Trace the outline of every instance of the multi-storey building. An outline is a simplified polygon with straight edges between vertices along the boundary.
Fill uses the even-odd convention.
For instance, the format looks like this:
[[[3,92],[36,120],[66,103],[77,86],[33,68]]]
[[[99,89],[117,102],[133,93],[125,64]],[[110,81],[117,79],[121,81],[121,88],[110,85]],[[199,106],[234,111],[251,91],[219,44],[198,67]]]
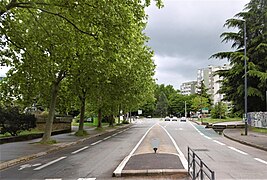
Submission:
[[[214,104],[218,103],[223,98],[223,94],[219,94],[218,92],[221,86],[221,84],[219,81],[223,79],[214,73],[219,70],[226,70],[230,68],[230,65],[224,64],[226,65],[220,66],[211,66],[211,65],[206,68],[198,69],[197,76],[197,87],[200,87],[201,85],[202,80],[204,84],[208,90],[208,92],[206,93],[210,94]]]
[[[188,95],[195,94],[197,89],[197,81],[192,81],[183,83],[182,84],[180,87],[181,93],[183,95]]]

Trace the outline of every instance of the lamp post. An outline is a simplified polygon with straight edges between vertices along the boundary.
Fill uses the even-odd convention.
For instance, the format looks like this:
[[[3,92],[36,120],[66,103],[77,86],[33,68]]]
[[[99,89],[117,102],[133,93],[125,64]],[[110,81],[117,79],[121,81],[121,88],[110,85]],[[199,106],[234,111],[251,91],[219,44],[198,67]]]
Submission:
[[[185,118],[187,118],[187,111],[186,100],[185,103]]]
[[[244,81],[245,88],[244,86],[245,94],[244,99],[245,105],[244,103],[245,109],[245,116],[244,114],[245,122],[245,134],[246,136],[248,132],[248,128],[247,113],[247,67],[246,52],[246,22],[244,19],[244,65],[245,81],[244,79],[245,83]]]

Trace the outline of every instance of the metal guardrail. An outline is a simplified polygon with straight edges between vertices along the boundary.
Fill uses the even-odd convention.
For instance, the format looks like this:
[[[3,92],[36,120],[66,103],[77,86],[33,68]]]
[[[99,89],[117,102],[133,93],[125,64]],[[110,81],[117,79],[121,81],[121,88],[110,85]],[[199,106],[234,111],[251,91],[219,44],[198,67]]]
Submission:
[[[207,179],[211,180],[215,180],[215,172],[210,169],[209,168],[200,158],[189,146],[188,148],[188,172],[191,178],[194,180],[198,179],[202,180]]]

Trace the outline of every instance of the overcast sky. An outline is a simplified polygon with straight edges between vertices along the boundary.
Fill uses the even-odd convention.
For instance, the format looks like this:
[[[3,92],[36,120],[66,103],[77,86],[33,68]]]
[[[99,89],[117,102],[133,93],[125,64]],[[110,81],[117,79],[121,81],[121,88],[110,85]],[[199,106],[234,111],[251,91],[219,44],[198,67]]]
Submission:
[[[228,30],[223,27],[226,20],[233,17],[236,14],[242,11],[249,0],[164,0],[164,8],[160,9],[157,8],[153,5],[146,9],[149,17],[146,33],[150,38],[149,45],[155,52],[154,60],[156,65],[157,65],[155,78],[157,79],[157,83],[166,85],[171,84],[175,88],[180,90],[181,83],[196,80],[197,74],[197,69],[206,67],[209,65],[221,65],[228,62],[224,60],[209,59],[210,56],[215,53],[221,51],[230,50],[231,44],[221,43],[220,34]],[[7,68],[0,66],[0,77],[5,75]]]
[[[231,50],[231,44],[221,43],[220,34],[229,30],[223,26],[227,19],[233,18],[238,13],[242,11],[249,0],[164,0],[164,8],[158,9],[154,6],[150,6],[147,10],[149,17],[147,28],[145,31],[150,38],[149,45],[155,52],[154,60],[156,65],[157,65],[155,78],[157,79],[158,84],[172,85],[176,89],[180,89],[180,85],[185,82],[196,80],[197,76],[197,70],[208,66],[209,65],[222,65],[229,62],[225,60],[209,59],[211,55],[217,52]]]

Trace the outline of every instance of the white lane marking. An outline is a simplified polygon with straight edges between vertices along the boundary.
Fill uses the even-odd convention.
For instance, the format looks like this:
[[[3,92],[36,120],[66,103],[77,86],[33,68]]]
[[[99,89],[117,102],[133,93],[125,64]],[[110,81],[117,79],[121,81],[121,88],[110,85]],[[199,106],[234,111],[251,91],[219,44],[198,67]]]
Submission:
[[[79,178],[76,180],[96,180],[96,178]]]
[[[204,134],[200,132],[198,133],[203,136],[204,136]]]
[[[91,144],[93,146],[103,141],[104,140],[100,140],[96,142]]]
[[[225,144],[219,141],[215,140],[213,140],[214,142],[220,144],[221,145],[225,145]]]
[[[106,140],[112,137],[110,136],[107,137],[102,140]]]
[[[63,179],[55,178],[57,179],[54,178],[52,179],[44,179],[47,180],[61,180]]]
[[[233,147],[229,146],[227,147],[235,151],[244,155],[249,155],[247,153]]]
[[[90,147],[88,146],[86,146],[82,148],[72,152],[71,154],[75,154],[88,148]]]
[[[207,137],[209,136],[204,135],[204,137],[211,140],[213,138]]]
[[[187,171],[188,167],[188,163],[184,155],[181,150],[180,150],[178,146],[173,138],[165,128],[159,124],[165,131],[171,140],[174,145],[176,149],[179,154],[179,156],[184,167],[184,169],[186,169]]]
[[[65,156],[63,157],[61,157],[57,159],[47,163],[32,170],[39,170],[44,168],[57,162],[66,158],[68,157]]]
[[[121,173],[126,164],[129,160],[130,158],[139,146],[150,130],[156,125],[158,124],[155,124],[151,127],[150,127],[139,141],[134,148],[130,153],[130,154],[123,159],[123,160],[115,170],[113,173],[115,176],[116,177],[120,177],[121,175]]]
[[[256,160],[267,165],[267,162],[259,158],[253,158]]]
[[[40,163],[36,164],[27,164],[21,165],[19,169],[18,168],[19,171],[24,169],[27,168],[32,167],[39,166],[42,164]]]

